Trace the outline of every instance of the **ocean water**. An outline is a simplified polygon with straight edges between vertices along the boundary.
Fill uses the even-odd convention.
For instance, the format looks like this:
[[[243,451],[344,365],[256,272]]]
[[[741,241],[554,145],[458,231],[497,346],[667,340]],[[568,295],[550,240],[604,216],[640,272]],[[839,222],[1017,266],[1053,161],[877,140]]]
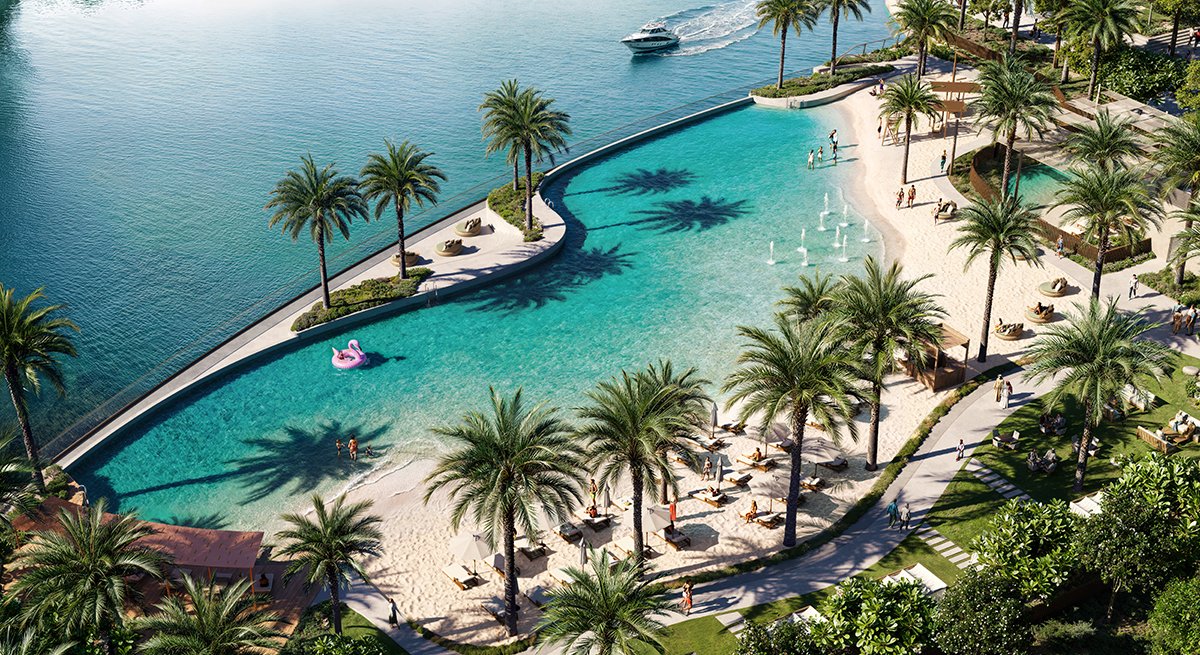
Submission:
[[[566,212],[570,232],[560,255],[510,281],[351,330],[222,379],[155,415],[152,420],[85,458],[71,470],[93,496],[113,497],[119,510],[137,509],[148,518],[207,525],[260,526],[313,491],[334,493],[378,470],[394,469],[440,448],[432,427],[453,422],[469,409],[485,409],[489,384],[508,394],[521,386],[532,402],[548,401],[570,413],[594,382],[666,357],[678,367],[695,367],[716,386],[733,369],[740,343],[735,327],[769,322],[784,287],[806,271],[835,273],[857,270],[864,256],[882,253],[880,237],[844,199],[841,189],[857,171],[854,146],[843,141],[842,162],[806,171],[807,153],[838,125],[836,109],[785,111],[749,106],[647,141],[580,169],[549,186],[546,196]],[[351,338],[359,340],[374,362],[361,370],[336,371],[329,364],[330,348]],[[336,457],[334,441],[353,434],[382,455],[354,463]],[[797,247],[808,246],[808,269]]]
[[[33,404],[36,427],[44,440],[94,410],[93,421],[112,408],[101,404],[121,389],[147,387],[181,367],[200,352],[316,281],[314,247],[268,230],[263,204],[274,182],[306,152],[351,173],[388,138],[409,139],[437,154],[432,160],[448,173],[447,199],[506,171],[503,161],[483,159],[476,108],[482,94],[507,77],[545,88],[571,116],[578,141],[662,110],[772,77],[779,43],[769,32],[756,32],[751,0],[702,4],[697,0],[510,0],[0,0],[0,281],[24,293],[40,285],[81,327],[78,359],[67,363],[68,398],[49,396]],[[650,19],[663,17],[685,37],[678,51],[633,57],[616,41]],[[332,267],[343,266],[386,243],[395,227],[386,221],[354,226],[352,241],[334,245]],[[811,34],[789,39],[788,69],[808,67],[828,57],[829,27],[826,20]],[[839,42],[848,45],[886,36],[886,10],[880,1],[866,22],[843,22]],[[750,199],[748,194],[728,188],[714,197]],[[504,313],[486,313],[488,325],[508,323]],[[426,331],[437,332],[433,317],[420,317]],[[411,219],[413,229],[432,220],[429,214]],[[12,412],[0,402],[0,423]],[[520,369],[496,381],[520,379]]]

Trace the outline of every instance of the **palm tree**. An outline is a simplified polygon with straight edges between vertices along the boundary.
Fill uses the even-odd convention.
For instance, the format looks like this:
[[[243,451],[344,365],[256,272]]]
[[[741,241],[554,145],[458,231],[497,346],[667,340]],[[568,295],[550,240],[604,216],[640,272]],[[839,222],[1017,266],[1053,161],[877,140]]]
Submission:
[[[1189,191],[1190,197],[1188,210],[1180,215],[1185,221],[1185,231],[1191,231],[1194,216],[1200,208],[1200,198],[1196,197],[1200,189],[1200,114],[1193,114],[1180,120],[1171,121],[1168,126],[1155,132],[1154,139],[1156,150],[1153,155],[1160,179],[1162,196],[1169,196],[1177,187]],[[1176,268],[1175,285],[1183,285],[1184,263],[1180,261]]]
[[[249,580],[242,579],[223,589],[185,575],[182,582],[182,588],[187,598],[176,595],[169,596],[157,605],[157,612],[135,620],[134,627],[150,634],[139,647],[139,651],[151,655],[257,655],[265,651],[279,651],[283,634],[271,627],[281,619],[264,608],[260,608],[249,593],[251,585]]]
[[[534,160],[540,162],[554,152],[566,149],[566,137],[572,133],[569,123],[570,118],[568,113],[553,109],[554,99],[546,97],[541,91],[531,87],[521,91],[511,112],[505,112],[497,117],[503,121],[502,133],[509,135],[520,147],[524,155],[526,178],[525,200],[526,220],[526,231],[533,230],[532,196],[533,192],[532,165]]]
[[[727,401],[730,408],[740,403],[740,420],[748,422],[757,418],[764,433],[775,420],[784,419],[790,428],[793,444],[790,453],[790,469],[783,545],[788,548],[795,545],[805,427],[810,418],[823,426],[834,441],[839,442],[844,427],[853,438],[857,438],[857,429],[850,419],[855,413],[855,407],[864,397],[859,380],[862,374],[857,356],[843,344],[830,322],[822,321],[799,324],[778,313],[773,330],[742,326],[737,329],[745,344],[737,359],[738,367],[727,379],[722,391],[732,394]]]
[[[18,454],[14,445],[17,437],[15,433],[7,430],[0,430],[0,508],[10,508],[22,513],[29,512],[36,504],[36,495],[33,491],[33,485],[30,481],[30,473],[33,467],[28,460]],[[1,511],[0,516],[0,527],[11,526],[12,511]]]
[[[529,538],[534,539],[538,531],[538,517],[542,514],[556,524],[565,520],[581,498],[576,482],[578,464],[568,426],[556,416],[557,410],[541,404],[526,408],[520,389],[507,399],[491,388],[491,414],[469,411],[457,425],[436,428],[436,433],[450,440],[452,450],[440,458],[437,465],[427,478],[426,503],[440,489],[447,488],[455,503],[450,517],[456,531],[467,517],[481,528],[490,548],[501,540],[505,566],[504,581],[505,622],[509,636],[517,634],[517,578],[514,542],[518,528]]]
[[[1066,33],[1070,36],[1088,41],[1092,49],[1092,54],[1088,93],[1088,99],[1094,98],[1101,54],[1123,43],[1126,36],[1136,31],[1136,19],[1138,11],[1132,0],[1074,0],[1064,9],[1063,18]]]
[[[1082,237],[1097,244],[1098,250],[1094,267],[1092,295],[1099,300],[1101,278],[1107,250],[1113,234],[1119,234],[1127,244],[1132,244],[1143,235],[1150,226],[1158,227],[1161,209],[1151,198],[1145,188],[1145,182],[1141,172],[1122,168],[1110,169],[1092,165],[1075,171],[1057,193],[1057,206],[1069,206],[1062,219],[1063,224],[1082,223],[1084,227]]]
[[[1023,0],[1013,0],[1013,11],[1011,29],[1011,35],[1009,49],[1009,55],[1015,55],[1017,44],[1019,37],[1019,28],[1021,17],[1024,11],[1024,4]]]
[[[1015,197],[999,200],[985,201],[965,207],[961,213],[957,237],[950,245],[950,249],[964,248],[968,253],[964,268],[968,268],[979,257],[986,257],[988,264],[988,281],[978,357],[978,361],[986,362],[995,286],[999,271],[1006,262],[1010,261],[1015,265],[1019,259],[1040,265],[1036,235],[1038,230],[1037,217]]]
[[[645,492],[652,493],[661,483],[676,491],[677,486],[667,454],[670,450],[689,452],[694,433],[704,416],[704,395],[697,389],[707,381],[695,380],[693,370],[685,374],[686,382],[682,387],[677,379],[653,367],[635,375],[622,370],[620,375],[597,384],[596,388],[585,393],[590,403],[576,411],[584,423],[578,428],[586,467],[597,476],[599,484],[612,487],[627,473],[632,481],[632,518],[636,559],[640,564],[644,556],[643,509]]]
[[[932,121],[936,119],[940,106],[940,101],[929,85],[912,75],[906,75],[888,86],[884,92],[880,116],[893,125],[903,120],[905,125],[904,154],[902,166],[901,185],[906,184],[910,144],[913,125],[922,115]]]
[[[328,505],[318,493],[312,497],[315,520],[303,514],[289,512],[280,518],[291,526],[275,535],[286,544],[279,554],[284,558],[292,558],[282,578],[285,584],[297,574],[303,574],[306,587],[316,584],[325,584],[331,599],[332,626],[336,635],[342,632],[340,591],[343,584],[349,585],[351,572],[367,582],[368,576],[358,560],[362,556],[377,556],[381,554],[381,533],[377,526],[381,521],[380,517],[368,513],[373,503],[364,501],[346,505],[344,495]]]
[[[644,373],[650,384],[662,388],[673,388],[675,392],[672,398],[684,420],[677,434],[659,443],[658,451],[660,464],[665,462],[667,466],[659,473],[659,504],[668,504],[673,473],[670,467],[670,455],[673,451],[685,465],[694,466],[696,458],[690,447],[695,435],[705,427],[712,401],[703,389],[712,382],[700,377],[696,368],[689,368],[677,374],[669,360],[662,360],[656,364],[651,364]]]
[[[787,34],[790,29],[800,36],[802,28],[812,30],[817,21],[821,10],[817,0],[760,0],[756,6],[760,29],[768,25],[772,25],[772,33],[780,36],[780,55],[778,71],[777,88],[782,89],[784,72]]]
[[[1186,208],[1173,213],[1171,217],[1185,222],[1186,229],[1175,236],[1177,244],[1171,256],[1171,262],[1176,264],[1178,270],[1187,262],[1200,255],[1200,227],[1194,224],[1200,220],[1200,203],[1193,202]],[[1177,280],[1176,284],[1180,284]]]
[[[440,191],[439,180],[445,180],[446,176],[441,170],[426,161],[433,153],[422,151],[406,140],[398,146],[385,139],[386,154],[371,154],[360,174],[362,178],[361,190],[365,201],[378,201],[375,208],[375,218],[379,219],[389,203],[393,206],[397,220],[398,238],[397,262],[400,268],[400,279],[406,279],[404,214],[415,206],[422,207],[427,202],[435,204],[437,195]]]
[[[1126,161],[1138,158],[1141,154],[1139,145],[1133,134],[1131,126],[1133,120],[1123,117],[1114,119],[1108,109],[1102,109],[1098,114],[1094,124],[1090,123],[1082,126],[1070,134],[1065,144],[1066,148],[1077,162],[1093,162],[1101,166],[1110,168],[1124,165]],[[1200,160],[1200,155],[1195,156]]]
[[[522,151],[521,145],[511,130],[514,115],[521,91],[518,80],[504,80],[498,89],[485,94],[483,103],[477,109],[483,112],[482,134],[486,141],[485,156],[504,151],[506,155],[506,162],[513,167],[513,178],[512,187],[514,191],[518,190],[519,182],[519,168]]]
[[[31,465],[33,482],[39,494],[46,492],[38,445],[34,439],[27,408],[26,389],[39,395],[43,376],[57,390],[60,396],[66,394],[58,356],[76,356],[76,350],[67,332],[80,330],[74,323],[67,319],[56,315],[65,309],[65,305],[49,305],[38,308],[33,306],[44,297],[40,288],[20,299],[14,298],[14,289],[0,285],[0,362],[22,435],[27,456]]]
[[[934,322],[945,313],[936,303],[933,295],[915,290],[916,286],[932,275],[905,280],[900,264],[894,263],[885,271],[874,258],[868,257],[864,263],[865,273],[861,276],[844,276],[834,301],[833,320],[845,342],[856,345],[856,359],[864,364],[865,378],[870,384],[871,419],[867,453],[866,470],[876,470],[881,398],[885,376],[897,368],[896,354],[903,352],[911,362],[923,363],[929,343],[940,343],[942,336],[941,324]]]
[[[852,17],[856,20],[862,21],[864,11],[870,14],[871,8],[868,0],[821,0],[822,9],[829,8],[832,30],[832,42],[829,74],[832,76],[836,71],[837,59],[839,54],[837,49],[838,39],[838,31],[840,19],[844,17],[848,19]]]
[[[1051,114],[1057,107],[1057,101],[1048,85],[1036,79],[1034,75],[1025,69],[1020,59],[1012,56],[1006,56],[1003,60],[986,64],[980,74],[981,94],[974,104],[978,117],[978,121],[992,131],[994,142],[1004,139],[1005,155],[1001,187],[1001,196],[1008,197],[1014,144],[1019,131],[1027,141],[1035,134],[1040,137],[1051,125]]]
[[[669,611],[669,603],[653,580],[642,580],[640,565],[630,560],[611,562],[606,550],[590,557],[589,569],[568,568],[567,573],[575,582],[550,591],[544,615],[538,626],[538,633],[550,644],[562,647],[568,655],[638,655],[648,648],[662,654],[666,651],[660,639],[664,626],[655,618]]]
[[[1066,396],[1074,399],[1082,406],[1084,425],[1079,447],[1073,490],[1078,492],[1083,490],[1088,454],[1094,431],[1103,419],[1102,411],[1107,402],[1120,394],[1125,387],[1147,377],[1159,378],[1174,357],[1172,351],[1164,345],[1138,337],[1155,326],[1138,315],[1119,312],[1114,298],[1103,304],[1091,297],[1086,308],[1076,304],[1076,311],[1067,313],[1067,321],[1054,325],[1036,339],[1028,353],[1032,361],[1024,375],[1034,382],[1056,379],[1058,384],[1046,398],[1047,407],[1059,404]]]
[[[52,630],[39,631],[32,628],[21,630],[15,625],[9,625],[0,630],[0,655],[65,655],[72,645],[71,643],[62,643],[50,634]]]
[[[318,250],[323,307],[330,308],[330,296],[326,267],[325,244],[333,241],[335,230],[348,240],[350,225],[354,218],[369,219],[367,204],[360,193],[357,182],[353,177],[340,175],[331,163],[318,170],[310,155],[305,155],[300,170],[290,171],[277,183],[265,208],[276,210],[269,220],[270,228],[282,222],[282,230],[295,241],[307,229]]]
[[[818,271],[812,276],[801,275],[799,286],[784,286],[785,298],[778,303],[783,307],[783,314],[798,322],[806,322],[814,320],[826,314],[833,307],[834,295],[840,283],[831,275],[823,274]]]
[[[27,545],[17,552],[12,568],[24,571],[14,584],[13,593],[22,599],[22,619],[29,625],[54,626],[60,635],[95,634],[108,654],[115,655],[116,646],[111,637],[114,630],[123,625],[128,604],[139,601],[137,591],[128,584],[126,577],[139,574],[160,578],[167,561],[162,554],[137,543],[155,532],[133,514],[111,515],[106,513],[107,502],[102,498],[90,506],[73,512],[64,509],[58,514],[59,530],[33,533]]]
[[[933,41],[945,39],[953,30],[958,18],[953,6],[942,0],[901,0],[893,20],[900,29],[908,34],[908,38],[916,42],[918,50],[918,78],[924,76],[928,47]]]

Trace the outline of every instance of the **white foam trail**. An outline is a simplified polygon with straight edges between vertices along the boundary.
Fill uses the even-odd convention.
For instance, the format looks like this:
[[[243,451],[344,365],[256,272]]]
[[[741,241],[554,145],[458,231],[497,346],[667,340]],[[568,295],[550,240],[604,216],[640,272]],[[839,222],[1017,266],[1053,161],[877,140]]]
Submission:
[[[757,31],[756,0],[732,0],[727,2],[682,11],[659,18],[673,31],[680,36],[680,43],[678,48],[662,53],[662,56],[682,56],[693,55],[725,47],[750,37]]]

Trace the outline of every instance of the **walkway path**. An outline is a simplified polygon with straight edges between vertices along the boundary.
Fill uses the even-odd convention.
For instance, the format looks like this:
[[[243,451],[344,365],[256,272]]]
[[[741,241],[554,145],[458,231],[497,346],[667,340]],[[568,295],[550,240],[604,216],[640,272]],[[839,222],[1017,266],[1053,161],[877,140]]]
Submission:
[[[1002,476],[984,465],[977,459],[971,458],[966,467],[974,476],[1006,499],[1017,498],[1024,501],[1033,500],[1029,495]]]
[[[939,532],[934,528],[928,525],[921,525],[916,531],[916,535],[937,552],[961,569],[967,569],[978,563],[975,555],[962,549]]]

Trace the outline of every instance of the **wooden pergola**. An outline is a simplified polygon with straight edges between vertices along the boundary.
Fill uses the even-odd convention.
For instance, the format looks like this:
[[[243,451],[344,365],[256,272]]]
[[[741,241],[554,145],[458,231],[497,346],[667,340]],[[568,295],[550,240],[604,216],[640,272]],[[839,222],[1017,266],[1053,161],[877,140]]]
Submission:
[[[937,343],[926,343],[923,363],[905,359],[902,363],[906,373],[931,390],[936,391],[963,383],[965,381],[970,341],[966,336],[949,326],[941,324],[941,337]],[[963,347],[963,359],[956,359],[948,351]]]

